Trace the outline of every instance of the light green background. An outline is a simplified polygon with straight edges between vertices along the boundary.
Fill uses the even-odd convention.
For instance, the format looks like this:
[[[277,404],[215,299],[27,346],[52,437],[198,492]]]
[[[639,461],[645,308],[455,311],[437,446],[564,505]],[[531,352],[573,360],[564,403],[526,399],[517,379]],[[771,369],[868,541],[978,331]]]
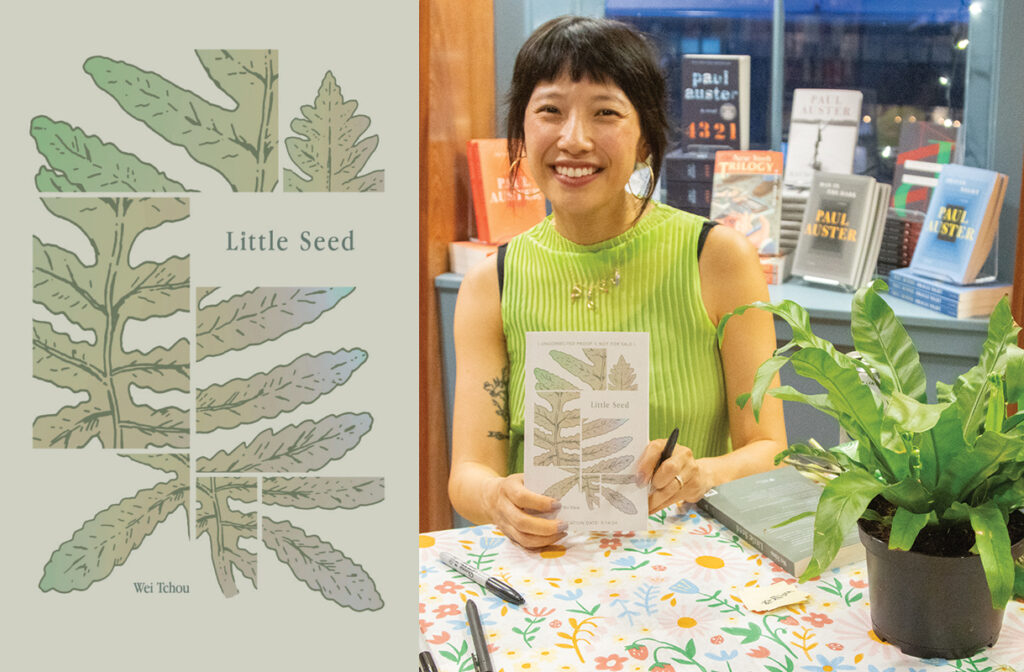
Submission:
[[[1,501],[5,518],[0,665],[19,670],[148,670],[409,669],[417,646],[417,364],[418,2],[217,3],[180,0],[173,3],[59,2],[19,8],[5,16],[3,42],[6,84],[2,104],[4,223],[0,268],[5,282],[3,348],[5,485]],[[288,416],[218,434],[218,448],[230,448],[261,430],[333,413],[370,411],[375,425],[357,448],[317,475],[386,477],[386,501],[352,511],[287,511],[285,515],[309,533],[324,537],[370,572],[386,604],[382,611],[358,613],[336,606],[297,581],[271,553],[261,546],[258,590],[240,579],[240,595],[224,599],[214,579],[207,538],[185,542],[185,517],[180,510],[158,528],[110,577],[87,590],[67,595],[40,592],[37,585],[49,555],[95,512],[163,478],[158,472],[99,450],[47,451],[31,449],[31,420],[42,411],[39,382],[31,376],[31,236],[36,233],[58,242],[68,234],[41,205],[32,180],[42,161],[28,132],[30,118],[40,114],[69,123],[135,154],[202,193],[191,195],[191,217],[150,242],[159,257],[190,252],[192,286],[355,286],[357,290],[317,321],[268,345],[211,359],[193,368],[193,386],[270,368],[304,353],[361,346],[370,356],[348,383]],[[386,192],[373,194],[233,194],[222,179],[127,115],[81,69],[86,57],[103,54],[156,72],[215,102],[229,103],[207,78],[192,50],[199,48],[279,49],[281,140],[302,104],[311,104],[326,69],[334,73],[346,98],[355,98],[381,143],[364,170],[386,169]],[[277,254],[225,252],[226,230],[289,234],[294,250]],[[340,235],[354,228],[357,248],[353,253],[299,253],[298,232],[304,229]],[[133,581],[190,583],[190,596],[136,595]],[[142,341],[161,338],[158,331],[134,334]],[[282,141],[279,167],[291,167]]]

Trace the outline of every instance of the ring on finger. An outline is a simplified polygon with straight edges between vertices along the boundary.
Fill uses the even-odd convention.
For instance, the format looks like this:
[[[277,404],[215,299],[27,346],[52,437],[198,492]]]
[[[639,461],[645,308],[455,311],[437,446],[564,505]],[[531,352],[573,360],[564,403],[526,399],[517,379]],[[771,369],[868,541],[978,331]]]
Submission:
[[[678,483],[681,490],[684,486],[684,482],[678,474],[674,476],[674,478]]]

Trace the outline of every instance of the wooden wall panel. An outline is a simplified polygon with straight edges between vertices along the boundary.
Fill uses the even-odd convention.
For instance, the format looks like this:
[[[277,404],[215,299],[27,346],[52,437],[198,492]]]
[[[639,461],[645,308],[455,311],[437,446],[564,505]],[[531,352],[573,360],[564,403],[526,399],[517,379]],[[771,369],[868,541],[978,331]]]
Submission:
[[[493,137],[495,121],[493,23],[493,2],[472,0],[420,0],[420,422],[420,530],[426,531],[450,527],[452,520],[446,486],[448,474],[446,415],[443,392],[438,310],[433,278],[448,270],[447,245],[452,240],[467,239],[471,200],[465,154],[466,140],[475,137]]]

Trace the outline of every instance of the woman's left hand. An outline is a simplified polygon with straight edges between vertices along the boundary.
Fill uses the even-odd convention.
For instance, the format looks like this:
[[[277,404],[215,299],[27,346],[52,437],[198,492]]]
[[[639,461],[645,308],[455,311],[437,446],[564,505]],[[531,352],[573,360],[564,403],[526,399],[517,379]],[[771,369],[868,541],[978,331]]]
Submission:
[[[638,465],[637,479],[639,484],[650,484],[650,490],[648,500],[650,514],[658,511],[674,503],[681,502],[697,502],[714,485],[710,471],[705,461],[694,459],[691,449],[682,445],[676,445],[670,458],[659,466],[657,464],[666,442],[665,438],[650,442],[646,447]]]

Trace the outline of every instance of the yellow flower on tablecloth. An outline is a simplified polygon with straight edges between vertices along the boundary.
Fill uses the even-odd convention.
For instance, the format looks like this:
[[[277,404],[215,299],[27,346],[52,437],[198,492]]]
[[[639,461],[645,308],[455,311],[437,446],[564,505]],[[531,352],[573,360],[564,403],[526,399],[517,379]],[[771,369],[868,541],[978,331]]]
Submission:
[[[419,548],[428,548],[434,546],[436,540],[432,536],[424,534],[420,534],[419,537]]]

